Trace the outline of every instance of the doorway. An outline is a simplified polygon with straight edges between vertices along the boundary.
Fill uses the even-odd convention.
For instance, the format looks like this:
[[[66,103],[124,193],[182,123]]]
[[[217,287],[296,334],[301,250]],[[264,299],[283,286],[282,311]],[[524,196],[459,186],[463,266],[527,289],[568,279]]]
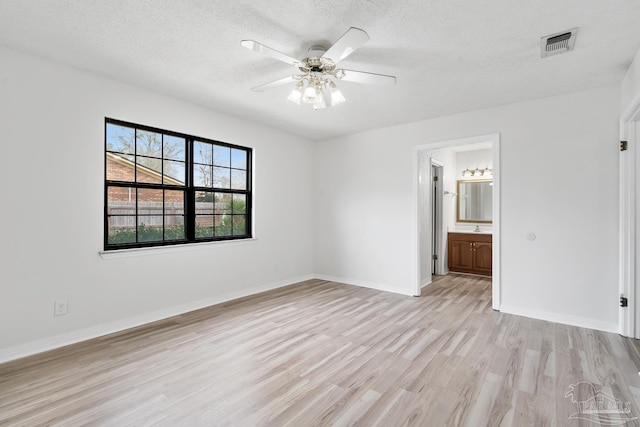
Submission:
[[[455,187],[447,188],[447,181],[451,187],[457,178],[457,171],[447,169],[447,165],[438,161],[437,154],[450,149],[460,149],[464,146],[476,145],[490,147],[493,165],[493,198],[492,205],[493,217],[492,232],[493,236],[492,253],[492,309],[500,310],[501,280],[500,253],[500,134],[492,134],[437,142],[416,146],[414,164],[415,201],[416,247],[416,287],[414,295],[420,295],[421,289],[431,283],[433,274],[444,274],[448,272],[446,260],[447,255],[446,244],[447,227],[442,218],[443,209],[453,209],[457,194]],[[434,183],[432,177],[437,177]]]

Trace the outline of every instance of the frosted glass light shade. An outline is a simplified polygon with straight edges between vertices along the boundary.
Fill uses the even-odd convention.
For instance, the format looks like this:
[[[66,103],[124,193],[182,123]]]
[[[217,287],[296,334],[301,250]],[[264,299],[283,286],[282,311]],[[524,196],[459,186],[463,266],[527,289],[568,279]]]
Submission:
[[[345,97],[343,95],[337,86],[333,85],[331,88],[331,105],[332,107],[340,104],[346,101]]]
[[[315,110],[327,108],[325,107],[327,106],[324,97],[324,95],[320,93],[321,94],[317,94],[316,99],[313,105],[313,107]]]
[[[287,98],[288,100],[297,104],[297,105],[301,105],[302,92],[298,86],[296,86],[292,91]]]
[[[316,100],[317,94],[316,89],[312,86],[307,86],[304,91],[302,98],[302,100],[306,103],[314,103]]]

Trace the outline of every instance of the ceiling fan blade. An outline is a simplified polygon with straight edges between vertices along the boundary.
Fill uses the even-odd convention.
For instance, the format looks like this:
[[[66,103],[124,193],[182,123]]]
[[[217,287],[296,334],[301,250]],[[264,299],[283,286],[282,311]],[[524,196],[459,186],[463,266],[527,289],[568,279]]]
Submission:
[[[241,45],[246,48],[266,55],[286,63],[298,67],[301,63],[301,61],[269,47],[258,42],[254,40],[242,40]]]
[[[351,27],[321,56],[324,58],[330,58],[335,64],[344,59],[369,40],[368,34],[364,31],[355,27]]]
[[[299,81],[293,76],[290,76],[271,82],[258,86],[252,88],[251,90],[255,92],[262,92],[269,89],[280,86],[297,81]]]
[[[340,80],[353,82],[358,83],[374,85],[379,86],[393,86],[396,82],[396,77],[394,76],[378,74],[366,72],[342,69],[336,71],[337,76],[338,75],[342,74],[342,77],[339,77]]]

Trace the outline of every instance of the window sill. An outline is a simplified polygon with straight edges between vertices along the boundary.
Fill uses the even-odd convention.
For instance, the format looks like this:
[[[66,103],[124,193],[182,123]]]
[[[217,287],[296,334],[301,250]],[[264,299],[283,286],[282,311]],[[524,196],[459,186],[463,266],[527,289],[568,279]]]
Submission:
[[[246,238],[248,239],[230,240],[211,242],[193,243],[177,245],[140,248],[125,249],[104,251],[97,252],[103,260],[107,260],[160,254],[171,253],[188,252],[197,250],[210,249],[215,247],[228,246],[244,246],[253,244],[258,240],[255,238]]]

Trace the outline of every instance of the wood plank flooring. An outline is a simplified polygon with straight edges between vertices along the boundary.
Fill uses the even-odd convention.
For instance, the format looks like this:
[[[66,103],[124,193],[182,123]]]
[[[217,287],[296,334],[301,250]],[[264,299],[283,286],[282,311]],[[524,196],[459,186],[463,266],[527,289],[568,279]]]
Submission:
[[[539,426],[594,425],[626,421],[628,425],[639,425],[640,409],[640,353],[636,342],[613,334],[530,319],[492,311],[490,301],[490,279],[454,274],[436,279],[418,299],[368,289],[314,280],[226,303],[101,338],[0,365],[0,425],[21,426],[314,426],[319,425],[348,426]],[[617,399],[622,413],[578,413],[579,404],[590,399]]]

